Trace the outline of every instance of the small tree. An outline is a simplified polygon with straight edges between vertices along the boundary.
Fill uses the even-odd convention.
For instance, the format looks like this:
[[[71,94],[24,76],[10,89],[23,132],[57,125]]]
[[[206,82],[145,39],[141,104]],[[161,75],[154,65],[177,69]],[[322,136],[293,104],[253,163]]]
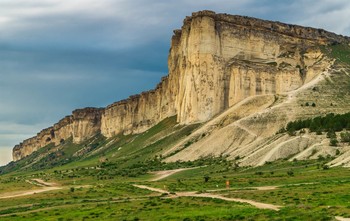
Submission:
[[[296,136],[296,132],[294,128],[289,128],[287,132],[289,136]]]
[[[344,142],[350,142],[350,133],[348,132],[342,132],[341,134],[340,132],[341,141]]]
[[[210,179],[211,178],[207,175],[205,175],[204,178],[204,182],[208,182]]]
[[[322,131],[321,128],[318,128],[316,131],[316,135],[322,135]]]
[[[338,142],[339,141],[335,138],[331,138],[330,141],[330,146],[337,146]]]
[[[340,150],[338,148],[336,151],[336,155],[339,155],[340,154]]]
[[[334,132],[335,131],[330,129],[327,133],[327,138],[336,138],[336,133]]]

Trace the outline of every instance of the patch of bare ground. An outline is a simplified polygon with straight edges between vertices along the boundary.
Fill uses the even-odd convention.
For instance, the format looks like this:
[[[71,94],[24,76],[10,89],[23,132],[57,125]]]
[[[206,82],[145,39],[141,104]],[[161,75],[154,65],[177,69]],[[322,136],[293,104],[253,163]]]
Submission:
[[[350,221],[350,218],[346,218],[338,216],[336,216],[335,219],[339,221]]]
[[[26,182],[27,182],[34,185],[42,187],[41,189],[32,190],[24,191],[19,191],[6,193],[2,195],[0,195],[0,199],[4,199],[21,197],[36,194],[50,191],[62,189],[64,188],[59,186],[55,183],[50,183],[46,182],[41,179],[33,179],[31,180],[26,180]]]
[[[143,185],[132,185],[134,186],[142,189],[146,189],[152,191],[164,194],[170,194],[171,198],[182,197],[196,197],[205,198],[220,199],[225,201],[229,201],[243,203],[247,203],[260,209],[268,209],[278,211],[281,207],[281,206],[270,204],[263,203],[251,200],[244,199],[238,198],[230,198],[222,196],[217,194],[207,193],[186,192],[177,192],[174,194],[172,194],[168,191],[162,189],[150,187]]]
[[[158,181],[170,176],[179,172],[189,170],[200,168],[202,167],[193,167],[191,168],[183,168],[171,170],[157,171],[151,172],[151,174],[155,174],[157,176],[149,181]]]

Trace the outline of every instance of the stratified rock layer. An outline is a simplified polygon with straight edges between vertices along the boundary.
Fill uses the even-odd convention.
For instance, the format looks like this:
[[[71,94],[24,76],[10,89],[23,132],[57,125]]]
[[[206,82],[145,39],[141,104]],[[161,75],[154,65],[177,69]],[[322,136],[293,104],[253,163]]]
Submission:
[[[58,145],[64,141],[72,136],[75,143],[79,143],[94,136],[100,132],[101,124],[101,115],[104,109],[100,108],[86,108],[73,111],[73,114],[64,118],[52,127],[47,128],[38,133],[37,136],[30,138],[15,146],[13,150],[13,160],[16,161],[21,159],[27,156],[41,148],[51,143]]]
[[[177,115],[177,119],[180,124],[188,124],[207,121],[247,97],[259,95],[277,94],[294,90],[308,82],[326,68],[327,64],[318,46],[329,44],[349,42],[349,38],[334,34],[323,30],[261,20],[247,17],[219,14],[209,11],[200,11],[185,19],[181,30],[175,30],[172,38],[170,53],[168,59],[169,75],[163,78],[155,89],[112,104],[103,109],[88,108],[74,111],[72,116],[68,116],[53,126],[40,132],[37,136],[31,138],[16,146],[13,151],[13,159],[18,160],[52,142],[56,145],[72,136],[75,143],[81,142],[99,133],[107,137],[111,137],[120,133],[126,134],[143,132],[167,117]]]

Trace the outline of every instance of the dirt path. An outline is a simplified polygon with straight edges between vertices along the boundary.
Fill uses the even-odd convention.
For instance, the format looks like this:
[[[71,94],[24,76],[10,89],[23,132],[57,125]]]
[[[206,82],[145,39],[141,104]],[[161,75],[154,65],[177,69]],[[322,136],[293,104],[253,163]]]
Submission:
[[[225,200],[226,201],[230,201],[243,203],[247,203],[260,209],[268,209],[277,211],[282,207],[276,205],[263,203],[251,200],[249,200],[238,198],[230,198],[219,195],[212,194],[208,193],[199,194],[187,193],[180,193],[179,192],[180,196],[199,197],[209,198]]]
[[[260,166],[262,166],[263,165],[270,160],[272,156],[278,152],[282,146],[295,140],[301,139],[298,137],[294,137],[296,138],[289,139],[280,143],[279,143],[274,147],[270,150],[269,150],[267,154],[265,154],[258,164],[255,165]]]
[[[350,218],[345,218],[338,216],[336,216],[335,219],[339,221],[350,221]]]
[[[138,188],[145,189],[155,192],[161,193],[165,193],[170,194],[170,192],[168,192],[168,191],[157,188],[154,188],[143,185],[138,185],[134,184],[133,186]]]
[[[20,197],[29,195],[33,195],[34,194],[46,192],[56,190],[63,189],[60,187],[44,187],[44,188],[36,190],[33,190],[21,192],[14,192],[1,196],[0,195],[0,199],[4,199]]]
[[[57,186],[57,183],[50,183],[46,182],[41,179],[33,179],[31,180],[41,185],[49,187]]]
[[[221,200],[237,202],[243,203],[247,203],[260,209],[268,209],[277,211],[282,207],[276,205],[263,203],[254,201],[253,200],[249,200],[238,198],[230,198],[210,193],[206,193],[186,192],[177,192],[171,196],[172,198],[181,197],[193,197],[208,198],[221,199]],[[134,186],[142,189],[146,189],[152,191],[160,193],[165,193],[170,194],[170,192],[162,189],[150,187],[143,185],[132,185]]]
[[[261,186],[259,187],[251,187],[243,188],[235,190],[233,190],[233,192],[238,192],[246,190],[257,190],[261,191],[274,190],[280,187],[281,186]],[[206,192],[217,192],[230,190],[230,192],[232,192],[232,189],[223,188],[221,189],[216,189],[210,190],[206,190]]]
[[[30,180],[26,180],[26,182],[27,182],[34,185],[42,187],[41,189],[31,190],[26,191],[22,191],[12,192],[1,195],[0,194],[0,199],[4,199],[13,198],[31,195],[46,192],[56,190],[63,189],[63,187],[58,187],[56,183],[49,183],[44,181],[40,179],[34,179]]]
[[[159,171],[157,171],[151,173],[156,175],[157,176],[149,181],[158,181],[170,176],[176,173],[183,171],[195,169],[200,168],[202,167],[193,167],[191,168],[184,168],[171,170]]]
[[[241,120],[239,120],[235,122],[231,125],[234,126],[235,126],[245,131],[251,135],[252,136],[260,140],[261,138],[254,132],[245,126],[244,126],[241,124],[240,123]]]

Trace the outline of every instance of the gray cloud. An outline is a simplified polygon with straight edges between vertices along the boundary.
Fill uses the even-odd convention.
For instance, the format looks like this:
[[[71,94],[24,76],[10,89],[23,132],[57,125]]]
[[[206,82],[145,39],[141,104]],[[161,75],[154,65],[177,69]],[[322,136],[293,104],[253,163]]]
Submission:
[[[7,152],[16,143],[37,133],[40,129],[50,126],[64,116],[70,114],[73,109],[88,106],[104,106],[133,94],[153,88],[162,76],[167,74],[167,58],[172,30],[181,27],[183,19],[194,11],[208,9],[223,13],[247,15],[260,18],[323,28],[345,35],[350,34],[350,23],[347,18],[350,13],[350,2],[338,0],[321,0],[316,2],[307,0],[285,1],[259,0],[203,0],[199,1],[191,0],[166,1],[160,0],[37,0],[1,0],[0,5],[0,150]],[[0,156],[8,161],[10,155],[0,151]],[[0,159],[0,166],[5,160]]]

